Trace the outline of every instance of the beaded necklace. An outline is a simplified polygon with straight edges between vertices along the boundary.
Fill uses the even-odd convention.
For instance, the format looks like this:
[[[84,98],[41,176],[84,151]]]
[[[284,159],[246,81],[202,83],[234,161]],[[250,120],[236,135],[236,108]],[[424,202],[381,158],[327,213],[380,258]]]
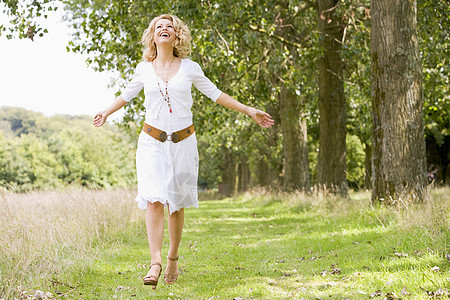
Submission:
[[[170,102],[170,98],[168,92],[168,81],[164,81],[165,83],[165,93],[163,93],[163,92],[160,85],[158,78],[157,77],[157,82],[159,89],[160,92],[163,97],[164,101],[166,101],[168,105],[169,109],[169,112],[172,113],[172,110]]]
[[[159,90],[165,102],[168,104],[169,112],[172,113],[172,107],[171,109],[170,98],[168,92],[168,85],[169,81],[167,80],[161,79],[164,81],[165,85],[165,94],[163,91],[159,82],[159,78],[157,74],[156,74],[157,76],[156,77]],[[171,66],[175,58],[174,56],[170,64],[170,66]],[[156,60],[155,62],[155,70],[156,68]],[[167,79],[167,75],[166,73],[166,77]]]

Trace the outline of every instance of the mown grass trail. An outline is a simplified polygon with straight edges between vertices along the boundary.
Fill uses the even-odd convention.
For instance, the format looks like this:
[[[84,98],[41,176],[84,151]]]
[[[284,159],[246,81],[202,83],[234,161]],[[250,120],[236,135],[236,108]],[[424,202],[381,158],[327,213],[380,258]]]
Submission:
[[[107,236],[93,246],[83,261],[78,259],[39,283],[44,286],[33,285],[33,280],[28,284],[29,294],[38,289],[51,292],[54,297],[76,299],[293,299],[345,299],[382,298],[427,299],[431,295],[446,297],[450,283],[450,263],[446,257],[449,252],[449,198],[447,189],[435,193],[433,204],[405,209],[370,208],[368,204],[368,194],[353,195],[352,200],[297,195],[283,196],[248,194],[236,198],[201,202],[199,209],[188,209],[180,252],[180,266],[183,271],[175,285],[167,285],[161,279],[156,291],[142,284],[142,277],[147,271],[149,264],[149,253],[143,219],[125,220],[123,229]],[[162,250],[167,253],[167,236]]]

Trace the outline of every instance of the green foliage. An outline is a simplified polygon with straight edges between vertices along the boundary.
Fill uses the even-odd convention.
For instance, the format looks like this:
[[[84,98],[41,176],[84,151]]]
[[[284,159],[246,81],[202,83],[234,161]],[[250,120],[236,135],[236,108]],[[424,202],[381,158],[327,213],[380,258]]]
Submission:
[[[116,129],[108,125],[103,128],[95,129],[91,124],[91,118],[87,116],[78,117],[66,116],[45,117],[40,114],[16,108],[3,107],[0,111],[0,121],[3,125],[0,134],[0,183],[17,191],[27,191],[37,189],[54,189],[73,185],[91,188],[124,187],[134,185],[135,181],[134,155],[135,142],[130,141],[128,137],[122,134]],[[5,129],[5,134],[1,133]]]
[[[318,47],[317,14],[314,1],[289,2],[269,1],[239,1],[235,2],[219,1],[173,1],[169,3],[159,2],[153,5],[143,5],[125,0],[103,1],[65,1],[67,19],[77,30],[69,47],[71,51],[91,54],[90,63],[97,70],[111,69],[118,70],[122,75],[121,88],[131,76],[135,65],[141,60],[142,48],[138,44],[141,35],[151,18],[162,13],[174,13],[185,21],[191,30],[193,38],[193,59],[201,64],[207,76],[223,90],[242,102],[266,110],[280,123],[278,101],[280,85],[285,84],[300,97],[298,102],[314,141],[318,138],[318,123],[316,62],[321,53]],[[247,155],[253,175],[257,172],[256,165],[262,160],[273,169],[282,172],[283,154],[281,144],[283,138],[279,129],[262,131],[246,117],[214,105],[204,97],[194,90],[194,120],[199,140],[199,150],[210,160],[200,165],[200,178],[204,175],[209,183],[217,183],[220,179],[220,174],[210,168],[220,168],[224,152],[232,152],[236,159],[243,154]],[[363,131],[358,131],[358,123],[369,124],[368,103],[368,51],[366,39],[368,35],[368,1],[344,1],[341,8],[346,21],[347,30],[345,45],[348,77],[351,83],[347,85],[351,107],[351,123],[355,129],[350,133],[358,135],[362,141],[368,142],[370,135],[370,125]],[[127,106],[124,123],[142,123],[142,95]],[[310,150],[313,154],[317,150],[310,146]],[[359,80],[365,75],[365,81]]]
[[[364,163],[365,157],[365,153],[362,144],[360,140],[357,136],[351,135],[347,135],[346,140],[347,155],[346,156],[347,178],[349,186],[357,190],[364,186],[365,168]]]
[[[57,1],[47,0],[2,0],[0,3],[0,9],[2,10],[2,14],[8,19],[8,24],[0,24],[0,36],[6,33],[6,38],[11,39],[15,37],[20,38],[27,38],[34,40],[35,36],[43,37],[48,31],[41,26],[42,18],[46,18],[53,11],[58,10]]]
[[[423,70],[424,112],[425,130],[425,134],[434,138],[439,146],[443,145],[445,136],[450,136],[450,100],[449,85],[450,63],[449,48],[450,8],[448,4],[442,1],[424,0],[418,0],[418,22],[420,42],[420,49],[422,58]]]
[[[132,76],[134,68],[141,59],[143,49],[139,43],[142,33],[152,18],[163,13],[176,14],[188,24],[193,36],[193,59],[200,63],[206,74],[221,89],[242,102],[266,110],[276,119],[276,128],[284,116],[280,115],[278,101],[280,86],[284,85],[298,95],[299,112],[307,122],[311,178],[314,184],[318,134],[317,81],[317,61],[323,52],[319,47],[318,14],[315,1],[277,1],[273,0],[223,1],[196,1],[144,2],[125,0],[80,0],[74,1],[62,0],[66,14],[65,20],[76,30],[67,50],[88,54],[88,64],[98,71],[117,70],[123,75],[115,84],[118,92]],[[224,152],[231,152],[237,161],[243,154],[248,156],[252,174],[258,173],[257,165],[262,161],[274,170],[279,170],[278,179],[282,174],[283,166],[282,135],[279,128],[261,130],[245,116],[225,110],[194,90],[194,122],[196,126],[200,150],[209,161],[202,164],[200,178],[214,185],[220,181],[220,173],[216,170],[224,167],[222,158]],[[342,43],[342,55],[344,66],[345,96],[347,100],[348,134],[358,137],[363,146],[371,144],[372,127],[370,100],[371,93],[369,44],[370,36],[370,0],[342,0],[337,2],[336,11],[341,16],[345,34]],[[425,131],[427,136],[433,136],[440,146],[449,132],[449,103],[448,94],[449,78],[448,48],[449,8],[443,1],[417,0],[418,22],[424,74],[423,81],[425,104]],[[46,0],[42,0],[20,6],[18,1],[5,1],[4,12],[23,21],[31,18],[39,12],[43,14],[54,7]],[[126,112],[122,125],[135,137],[143,121],[143,92],[137,98],[126,106]],[[358,180],[360,172],[350,167],[347,174],[350,181]],[[23,16],[23,7],[34,7],[29,18]],[[19,33],[25,27],[16,25]],[[359,154],[347,152],[351,158]],[[10,135],[5,128],[4,135]]]

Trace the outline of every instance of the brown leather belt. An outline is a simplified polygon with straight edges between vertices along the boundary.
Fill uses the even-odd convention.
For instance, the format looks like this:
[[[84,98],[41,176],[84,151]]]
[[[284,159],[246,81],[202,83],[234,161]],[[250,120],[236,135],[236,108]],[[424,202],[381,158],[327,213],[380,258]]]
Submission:
[[[162,142],[168,141],[172,141],[173,143],[177,143],[188,137],[194,133],[194,126],[193,124],[186,128],[179,131],[173,132],[172,134],[168,135],[166,132],[152,126],[146,123],[144,123],[143,127],[143,131],[151,136],[156,139]]]

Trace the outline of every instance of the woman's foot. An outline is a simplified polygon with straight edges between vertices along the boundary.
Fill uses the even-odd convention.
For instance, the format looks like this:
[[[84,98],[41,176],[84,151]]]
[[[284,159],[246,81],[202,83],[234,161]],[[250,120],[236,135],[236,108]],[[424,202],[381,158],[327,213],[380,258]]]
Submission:
[[[152,264],[151,264],[150,268],[147,274],[143,279],[144,285],[149,285],[154,289],[156,288],[162,269],[161,263],[157,262]]]
[[[169,284],[174,284],[177,279],[179,274],[178,265],[178,257],[174,258],[167,257],[167,267],[164,276],[164,281]]]

